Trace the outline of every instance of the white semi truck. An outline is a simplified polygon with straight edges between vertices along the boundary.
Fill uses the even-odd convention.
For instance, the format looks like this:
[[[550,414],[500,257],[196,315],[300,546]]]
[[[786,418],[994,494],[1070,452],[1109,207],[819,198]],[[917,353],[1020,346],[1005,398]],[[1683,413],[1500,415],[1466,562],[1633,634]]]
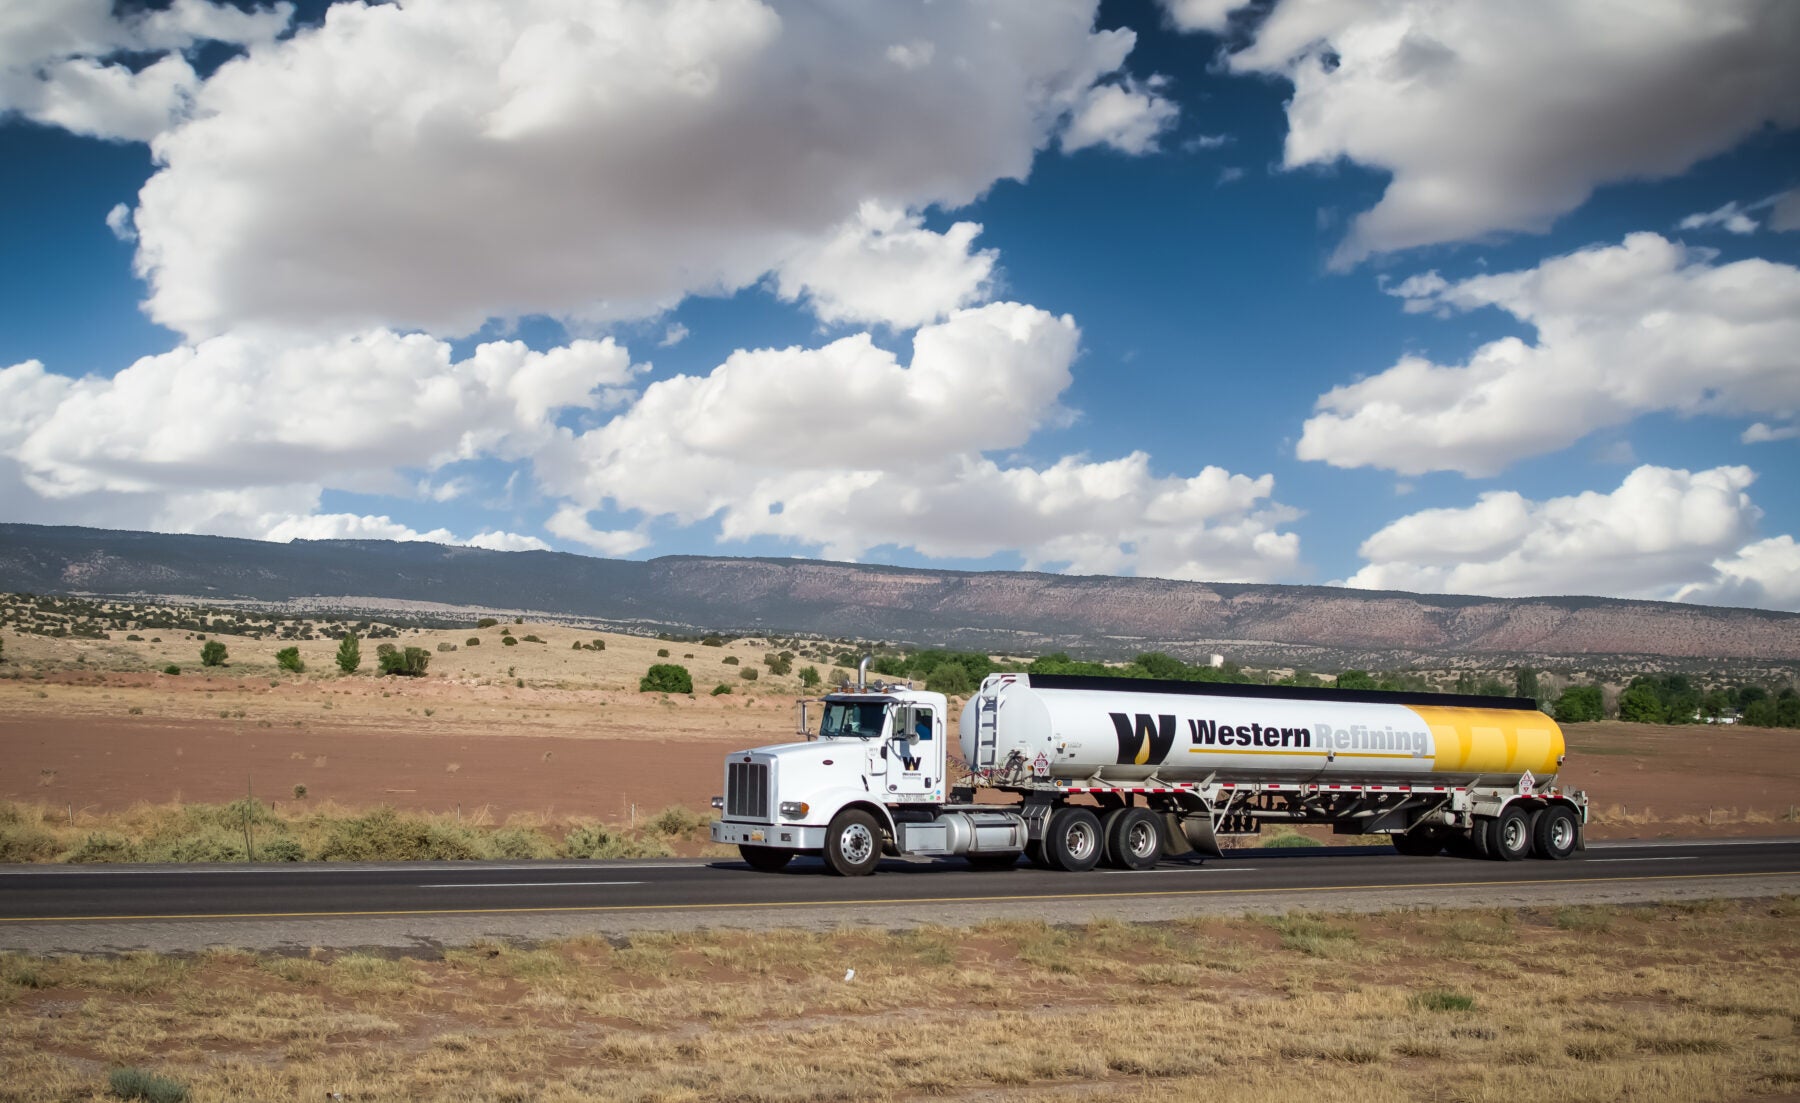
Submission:
[[[1556,787],[1566,748],[1558,726],[1526,699],[1018,674],[991,674],[964,706],[958,727],[965,775],[952,784],[945,695],[867,681],[865,660],[856,686],[799,705],[802,741],[730,753],[712,841],[735,845],[753,868],[775,872],[799,854],[820,856],[831,871],[848,876],[872,873],[883,855],[962,856],[975,866],[1010,867],[1021,855],[1050,870],[1148,869],[1165,857],[1197,852],[1217,856],[1224,837],[1255,835],[1267,824],[1323,824],[1340,834],[1387,835],[1405,855],[1456,853],[1502,860],[1566,858],[1581,847],[1587,795]],[[810,730],[808,705],[819,705],[819,727]]]

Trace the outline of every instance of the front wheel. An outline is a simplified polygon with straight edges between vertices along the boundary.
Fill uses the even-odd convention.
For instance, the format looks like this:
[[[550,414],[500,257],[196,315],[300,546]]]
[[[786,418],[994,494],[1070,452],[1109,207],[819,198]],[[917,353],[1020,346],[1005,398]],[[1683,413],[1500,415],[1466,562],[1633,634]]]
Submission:
[[[768,872],[777,872],[785,868],[794,856],[795,852],[790,849],[741,844],[738,849],[744,861],[757,871]]]
[[[863,876],[873,872],[881,857],[881,829],[874,816],[864,810],[852,808],[841,811],[832,820],[828,828],[824,856],[827,867],[839,876]]]

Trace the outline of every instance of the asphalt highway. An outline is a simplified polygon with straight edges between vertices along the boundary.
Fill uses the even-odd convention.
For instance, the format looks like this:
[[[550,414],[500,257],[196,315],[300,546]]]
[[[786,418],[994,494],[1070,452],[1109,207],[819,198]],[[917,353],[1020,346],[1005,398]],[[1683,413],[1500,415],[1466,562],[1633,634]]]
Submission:
[[[491,923],[534,913],[680,913],[686,917],[750,912],[843,913],[878,907],[1011,903],[1023,915],[1053,901],[1092,904],[1097,915],[1135,901],[1255,897],[1261,894],[1345,895],[1372,890],[1468,890],[1620,884],[1694,886],[1743,878],[1790,883],[1800,893],[1800,839],[1596,845],[1566,861],[1503,862],[1402,856],[1384,848],[1245,850],[1217,859],[1168,862],[1151,871],[1066,874],[1020,866],[1006,871],[975,871],[959,860],[885,860],[875,876],[851,879],[830,876],[819,862],[799,859],[779,874],[758,873],[732,860],[576,862],[245,865],[225,866],[0,866],[0,948],[14,943],[8,935],[27,926],[216,921],[272,921],[483,916]]]

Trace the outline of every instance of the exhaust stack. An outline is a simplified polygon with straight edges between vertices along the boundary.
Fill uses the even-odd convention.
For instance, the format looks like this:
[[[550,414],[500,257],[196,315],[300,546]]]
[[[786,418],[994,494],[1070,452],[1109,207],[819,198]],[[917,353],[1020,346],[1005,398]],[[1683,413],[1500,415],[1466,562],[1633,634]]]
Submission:
[[[867,691],[867,669],[872,660],[872,655],[865,655],[858,664],[858,687],[859,691]]]

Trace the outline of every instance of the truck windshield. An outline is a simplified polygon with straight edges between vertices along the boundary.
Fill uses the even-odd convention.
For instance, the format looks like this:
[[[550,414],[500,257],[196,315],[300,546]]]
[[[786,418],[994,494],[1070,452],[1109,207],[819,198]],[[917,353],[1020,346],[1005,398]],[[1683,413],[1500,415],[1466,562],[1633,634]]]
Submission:
[[[885,717],[885,705],[880,702],[852,702],[828,701],[825,705],[820,733],[821,738],[829,739],[844,738],[877,739],[881,734]]]

